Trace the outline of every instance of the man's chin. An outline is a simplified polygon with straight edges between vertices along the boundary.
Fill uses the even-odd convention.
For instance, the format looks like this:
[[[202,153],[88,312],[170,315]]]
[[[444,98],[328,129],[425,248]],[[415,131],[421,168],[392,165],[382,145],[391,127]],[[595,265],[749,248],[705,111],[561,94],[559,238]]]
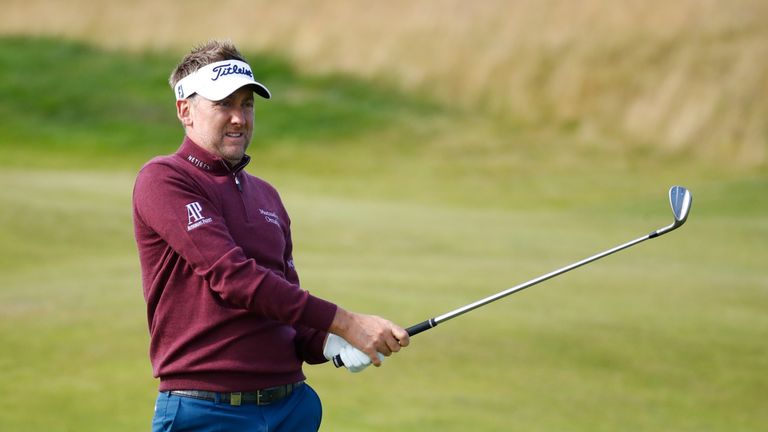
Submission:
[[[224,155],[224,159],[231,165],[233,166],[241,162],[244,156],[244,153],[239,153],[237,154],[230,154]]]
[[[222,155],[227,161],[236,161],[238,162],[244,157],[247,146],[239,145],[234,145],[225,147]]]

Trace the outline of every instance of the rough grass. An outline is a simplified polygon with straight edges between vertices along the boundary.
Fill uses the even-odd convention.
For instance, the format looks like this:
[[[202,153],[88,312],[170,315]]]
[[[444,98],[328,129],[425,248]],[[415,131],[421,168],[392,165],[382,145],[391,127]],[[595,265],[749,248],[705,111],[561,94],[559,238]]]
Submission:
[[[418,335],[406,352],[387,360],[383,368],[352,376],[327,365],[307,368],[308,377],[324,399],[324,431],[426,430],[755,431],[768,424],[766,335],[768,298],[768,202],[764,198],[768,180],[759,170],[736,171],[658,152],[607,148],[566,128],[532,128],[405,96],[383,86],[336,75],[306,76],[278,58],[254,55],[280,94],[302,95],[261,105],[250,170],[277,185],[294,220],[295,256],[305,288],[352,309],[384,315],[408,326],[641,235],[671,222],[664,192],[671,183],[682,183],[694,192],[694,208],[686,227]],[[155,389],[147,356],[147,331],[130,218],[130,194],[135,170],[152,154],[172,151],[180,139],[165,78],[176,56],[105,51],[86,45],[14,38],[0,40],[1,77],[0,122],[0,307],[0,431],[131,431],[148,429]],[[47,66],[64,57],[74,69],[91,74],[61,73],[59,86],[45,82],[46,73],[22,68],[27,57]],[[11,84],[25,75],[33,78],[30,90]]]
[[[768,3],[762,0],[739,0],[726,3],[717,0],[623,1],[594,0],[584,1],[489,0],[478,2],[432,0],[416,2],[397,0],[374,5],[352,0],[333,0],[325,2],[222,0],[213,9],[208,1],[160,2],[142,0],[129,2],[81,0],[54,2],[46,0],[11,0],[4,2],[0,25],[3,33],[65,36],[112,47],[187,50],[191,44],[212,37],[228,37],[250,50],[277,52],[310,73],[344,72],[368,79],[386,80],[400,88],[425,93],[446,103],[460,105],[505,118],[549,127],[558,123],[588,138],[610,138],[603,145],[658,149],[731,165],[764,167],[768,156],[768,26]]]

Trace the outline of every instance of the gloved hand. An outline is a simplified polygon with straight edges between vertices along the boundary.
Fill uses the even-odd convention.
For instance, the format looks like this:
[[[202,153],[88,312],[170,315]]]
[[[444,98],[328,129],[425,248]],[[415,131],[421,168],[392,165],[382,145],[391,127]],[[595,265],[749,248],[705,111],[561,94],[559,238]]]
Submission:
[[[346,368],[351,372],[355,373],[360,372],[366,368],[371,364],[371,361],[367,354],[348,344],[348,345],[342,348],[339,354]],[[377,353],[377,355],[382,363],[385,357],[382,353]]]
[[[332,361],[336,355],[340,355],[345,367],[351,372],[356,373],[362,371],[371,364],[370,358],[364,353],[351,345],[343,338],[333,333],[329,333],[326,340],[323,351],[325,358]],[[385,358],[381,353],[376,353],[382,362]]]

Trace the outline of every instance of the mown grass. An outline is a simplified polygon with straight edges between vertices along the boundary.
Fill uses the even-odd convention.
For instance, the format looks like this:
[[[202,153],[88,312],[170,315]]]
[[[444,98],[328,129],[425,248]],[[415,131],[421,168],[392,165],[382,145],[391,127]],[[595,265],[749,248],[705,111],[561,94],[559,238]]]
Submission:
[[[394,430],[755,431],[768,422],[768,352],[763,341],[768,328],[768,277],[764,263],[768,253],[768,178],[760,171],[734,171],[656,152],[610,148],[560,127],[541,129],[482,116],[402,95],[380,85],[337,76],[304,76],[278,58],[250,55],[277,98],[259,105],[251,171],[277,185],[292,215],[297,261],[305,288],[354,310],[380,314],[408,326],[646,233],[671,221],[664,194],[672,182],[687,185],[695,195],[692,215],[683,229],[579,270],[417,336],[407,351],[386,361],[385,367],[353,376],[326,365],[305,369],[325,404],[323,431]],[[180,139],[165,78],[176,56],[105,51],[85,45],[45,39],[0,38],[0,114],[0,148],[3,154],[0,199],[0,431],[147,430],[156,386],[147,360],[147,331],[130,218],[130,194],[135,171],[151,155],[173,151]],[[19,69],[32,56],[40,66],[67,63],[73,72],[60,73],[57,85],[49,79],[50,72]]]

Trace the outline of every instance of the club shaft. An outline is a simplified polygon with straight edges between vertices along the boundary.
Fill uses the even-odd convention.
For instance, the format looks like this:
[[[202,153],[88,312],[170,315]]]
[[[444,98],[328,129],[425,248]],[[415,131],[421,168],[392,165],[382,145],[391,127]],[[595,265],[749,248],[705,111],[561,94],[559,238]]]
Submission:
[[[433,328],[439,324],[505,297],[572,270],[604,257],[640,243],[650,238],[654,238],[669,231],[676,227],[669,226],[610,249],[548,273],[490,296],[451,311],[436,317],[421,322],[406,329],[409,336],[413,336],[427,330]],[[336,355],[333,360],[336,367],[340,367],[344,365],[340,355]]]
[[[635,245],[650,238],[653,233],[628,242],[569,265],[553,271],[495,294],[451,311],[427,321],[433,321],[432,327],[456,317],[488,304],[512,294],[582,266],[599,259]]]

